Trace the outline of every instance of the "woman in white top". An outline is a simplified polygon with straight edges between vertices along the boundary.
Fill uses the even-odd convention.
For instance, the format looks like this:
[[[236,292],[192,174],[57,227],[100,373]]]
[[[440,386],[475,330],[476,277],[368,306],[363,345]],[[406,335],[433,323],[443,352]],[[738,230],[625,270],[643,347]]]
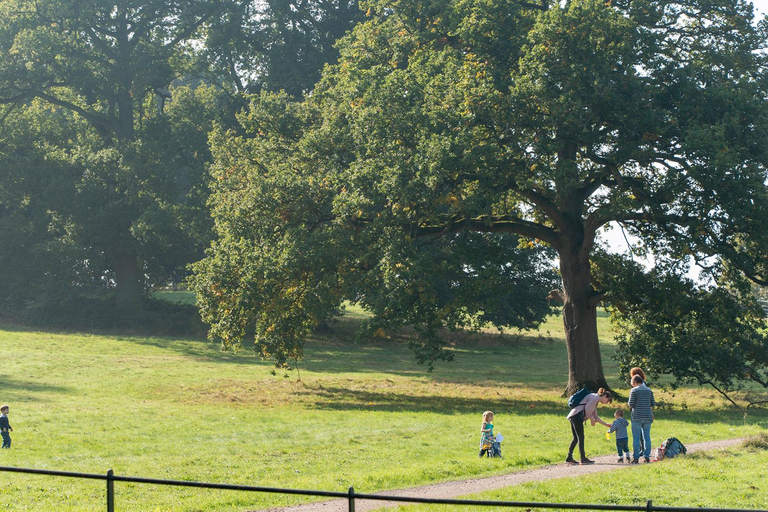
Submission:
[[[610,428],[610,424],[599,418],[596,411],[598,404],[610,404],[613,398],[612,393],[601,387],[597,393],[588,394],[577,406],[572,409],[567,416],[570,422],[573,438],[570,445],[566,462],[576,464],[577,462],[573,457],[573,451],[578,443],[579,448],[581,464],[593,464],[594,462],[586,457],[584,447],[584,424],[588,418],[593,426],[598,423]]]

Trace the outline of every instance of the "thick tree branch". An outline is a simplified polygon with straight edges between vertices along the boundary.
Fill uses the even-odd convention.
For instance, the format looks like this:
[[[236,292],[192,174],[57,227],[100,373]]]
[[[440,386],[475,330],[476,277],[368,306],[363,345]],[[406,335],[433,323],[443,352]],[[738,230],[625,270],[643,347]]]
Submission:
[[[510,184],[508,189],[522,197],[528,200],[543,211],[561,231],[565,230],[567,226],[566,221],[562,213],[554,203],[547,197],[539,191],[532,189],[520,189],[516,185]]]
[[[714,389],[730,402],[738,409],[742,408],[728,395],[726,391],[720,389],[715,383],[710,380],[703,380],[699,378],[698,380],[700,384],[712,386]]]
[[[38,92],[33,95],[58,106],[68,109],[80,115],[94,126],[109,129],[113,127],[109,120],[101,116],[96,115],[88,111],[77,105],[42,92]]]
[[[25,91],[15,95],[5,98],[0,98],[0,104],[19,104],[24,102],[35,97],[34,93],[30,91]]]
[[[489,233],[506,233],[515,234],[533,239],[539,239],[556,246],[559,242],[559,233],[553,229],[536,223],[513,217],[497,217],[481,216],[473,218],[462,216],[455,216],[444,224],[428,226],[422,225],[414,227],[415,236],[433,236],[459,232],[464,230]]]

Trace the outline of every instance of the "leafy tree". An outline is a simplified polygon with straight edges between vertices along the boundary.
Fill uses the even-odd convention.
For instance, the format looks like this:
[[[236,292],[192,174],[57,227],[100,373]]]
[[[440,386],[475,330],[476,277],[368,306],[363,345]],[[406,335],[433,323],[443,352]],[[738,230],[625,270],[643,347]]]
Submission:
[[[115,286],[118,309],[137,312],[144,286],[163,277],[179,280],[187,263],[200,257],[200,248],[210,237],[204,180],[208,154],[205,129],[216,119],[226,125],[241,105],[236,94],[225,101],[223,96],[205,92],[213,110],[204,106],[196,112],[173,107],[186,100],[170,97],[180,92],[179,84],[234,83],[244,90],[244,82],[252,88],[289,88],[295,95],[305,91],[316,80],[325,59],[335,58],[332,43],[361,16],[356,1],[336,2],[313,1],[271,2],[236,0],[207,1],[191,0],[124,2],[82,2],[1,0],[0,15],[0,105],[27,105],[35,99],[68,110],[85,121],[101,140],[78,154],[91,179],[79,186],[76,205],[70,205],[66,219],[78,227],[79,240],[93,268],[97,259],[105,282]],[[205,75],[199,66],[201,59],[214,66]],[[37,133],[38,140],[44,140],[46,133]],[[198,126],[181,125],[194,121]]]
[[[229,98],[216,88],[173,88],[174,99],[160,115],[155,105],[148,104],[137,131],[141,140],[115,148],[108,147],[85,120],[70,110],[36,99],[27,105],[14,105],[0,129],[0,235],[3,267],[0,291],[4,311],[27,309],[27,317],[58,304],[75,301],[75,295],[98,296],[115,285],[116,271],[109,249],[129,234],[131,244],[141,256],[140,271],[146,284],[162,283],[169,279],[182,280],[185,266],[192,260],[201,258],[204,246],[210,242],[211,224],[206,203],[208,195],[206,164],[210,159],[207,149],[207,133],[219,113],[230,111]]]
[[[217,140],[218,192],[215,212],[220,238],[197,270],[196,287],[202,295],[203,314],[222,338],[239,340],[245,326],[255,317],[258,339],[282,340],[289,348],[304,332],[291,319],[338,304],[339,286],[350,274],[395,280],[401,262],[388,247],[468,233],[507,234],[550,246],[558,255],[563,289],[551,295],[562,299],[569,366],[568,390],[584,384],[605,386],[596,325],[596,308],[609,291],[593,282],[591,266],[599,228],[616,221],[644,242],[642,249],[671,260],[717,255],[753,278],[764,279],[766,238],[766,66],[766,23],[754,24],[750,4],[733,0],[608,2],[594,0],[530,3],[508,0],[373,0],[364,4],[371,17],[340,44],[341,56],[302,106],[257,105],[243,120],[251,138]],[[371,257],[347,260],[355,252],[341,235],[352,228],[355,242],[382,249],[367,251]],[[425,296],[417,304],[431,304]]]
[[[33,101],[28,107],[3,108],[0,135],[0,310],[6,312],[23,308],[33,308],[37,298],[44,296],[53,301],[66,300],[73,285],[83,286],[88,282],[83,264],[89,257],[74,241],[68,220],[57,213],[69,198],[73,198],[78,175],[82,175],[82,170],[70,162],[61,148],[72,147],[72,128],[77,133],[78,120],[57,107],[46,106],[39,101]]]
[[[674,376],[673,387],[686,383],[711,386],[736,406],[739,399],[734,392],[744,388],[748,382],[768,389],[768,336],[765,321],[765,313],[753,295],[750,283],[742,274],[727,267],[720,272],[718,286],[704,287],[681,274],[681,269],[662,264],[646,272],[637,264],[618,256],[601,254],[596,258],[602,261],[600,279],[612,288],[612,299],[618,302],[622,314],[617,316],[619,349],[617,353],[623,375],[627,377],[629,368],[640,365],[653,376],[664,374]],[[765,401],[747,395],[742,396],[748,407]]]
[[[178,139],[169,139],[170,132],[154,121],[163,115],[159,108],[185,60],[192,40],[200,36],[200,30],[225,9],[228,3],[193,0],[128,2],[91,2],[3,0],[0,8],[0,105],[27,105],[36,100],[71,112],[86,122],[100,140],[89,142],[89,147],[73,148],[68,152],[85,170],[77,192],[78,203],[69,205],[67,220],[75,224],[83,248],[107,263],[110,275],[108,281],[115,284],[118,309],[133,312],[139,310],[148,262],[166,257],[169,247],[188,249],[186,259],[196,254],[176,228],[174,216],[180,213],[202,176],[203,165],[194,165],[197,176],[188,181],[185,191],[180,174],[189,173],[190,167],[172,160]],[[205,132],[194,138],[198,145],[190,155],[206,153]]]
[[[550,251],[530,241],[521,248],[518,236],[496,236],[468,231],[429,237],[414,236],[391,226],[395,218],[408,214],[408,207],[391,209],[376,208],[376,222],[364,229],[358,220],[364,206],[347,202],[336,204],[346,176],[318,173],[318,166],[330,159],[343,158],[336,147],[317,137],[307,104],[292,102],[286,94],[263,94],[255,98],[248,112],[240,116],[245,137],[219,131],[211,138],[216,158],[212,204],[218,235],[208,258],[194,265],[197,274],[190,280],[201,302],[203,318],[211,325],[211,336],[231,345],[241,342],[248,332],[255,330],[258,350],[263,357],[274,356],[278,365],[285,365],[302,355],[302,338],[323,320],[339,312],[344,299],[360,304],[375,315],[362,334],[409,325],[415,326],[419,338],[412,341],[418,360],[431,368],[436,360],[450,358],[438,336],[439,328],[478,328],[490,322],[499,326],[535,327],[550,310],[544,297],[555,281]],[[337,208],[350,209],[355,222],[335,216]],[[438,198],[440,204],[454,199]],[[298,143],[307,153],[295,149]]]
[[[211,65],[216,81],[223,80],[232,84],[237,91],[255,93],[262,90],[275,91],[284,90],[293,96],[299,98],[309,91],[319,79],[324,64],[335,62],[339,56],[334,44],[357,23],[364,19],[357,0],[256,0],[249,2],[243,2],[238,9],[230,9],[223,13],[221,22],[214,25],[207,34],[204,55]]]

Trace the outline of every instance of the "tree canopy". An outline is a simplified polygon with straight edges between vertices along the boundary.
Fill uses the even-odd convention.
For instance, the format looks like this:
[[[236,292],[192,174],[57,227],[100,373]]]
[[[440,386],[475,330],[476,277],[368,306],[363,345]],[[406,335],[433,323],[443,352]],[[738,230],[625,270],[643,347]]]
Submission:
[[[184,61],[186,47],[202,26],[215,18],[226,5],[222,2],[201,2],[196,0],[129,2],[35,2],[4,0],[0,5],[0,103],[25,109],[33,101],[42,102],[70,112],[86,122],[98,139],[91,138],[88,148],[78,152],[73,134],[71,147],[61,149],[79,161],[85,184],[77,188],[79,201],[70,203],[67,222],[76,226],[83,242],[82,247],[108,262],[112,282],[116,284],[118,308],[132,314],[139,310],[145,275],[144,263],[153,257],[147,253],[147,238],[167,235],[172,231],[174,202],[192,190],[172,191],[163,185],[185,171],[182,165],[153,167],[157,155],[149,155],[142,140],[162,134],[150,132],[160,125],[141,122],[158,114],[151,100],[160,99],[179,75],[179,63]],[[172,148],[172,140],[165,141]]]
[[[206,35],[203,67],[210,65],[212,74],[219,80],[225,80],[240,92],[257,93],[262,90],[275,91],[283,90],[295,97],[299,98],[310,91],[319,78],[324,64],[337,61],[338,53],[333,44],[364,17],[356,0],[253,0],[241,3],[237,9],[231,8],[222,14],[221,22],[213,25]]]
[[[0,185],[0,195],[11,202],[0,204],[8,260],[4,260],[8,278],[2,287],[7,304],[24,304],[32,292],[45,301],[47,295],[36,287],[19,287],[14,276],[26,275],[37,252],[65,273],[48,268],[46,282],[60,290],[77,290],[85,280],[115,291],[117,308],[132,315],[141,310],[142,293],[148,285],[166,280],[178,283],[184,276],[187,264],[200,258],[211,237],[211,222],[207,206],[209,149],[206,138],[214,122],[231,127],[235,112],[244,105],[237,87],[247,79],[250,88],[290,89],[299,96],[316,80],[325,58],[333,58],[332,43],[360,17],[356,2],[267,2],[244,0],[112,1],[108,2],[0,0],[0,117],[9,122],[0,128],[0,173],[9,180]],[[56,257],[52,239],[65,240],[73,259]],[[36,149],[23,147],[36,140]]]
[[[274,354],[280,363],[300,353],[301,340],[315,321],[336,311],[343,298],[362,304],[374,313],[375,321],[423,325],[422,351],[430,362],[444,355],[436,330],[440,326],[460,326],[482,318],[482,301],[439,301],[434,274],[452,276],[442,282],[445,289],[481,291],[484,285],[472,280],[481,267],[509,294],[506,318],[489,319],[502,325],[535,324],[549,284],[547,250],[557,254],[562,288],[551,295],[561,299],[569,362],[569,390],[581,385],[605,386],[596,325],[596,307],[611,298],[610,282],[596,282],[601,260],[595,257],[598,230],[615,222],[642,241],[637,250],[650,252],[660,261],[703,261],[710,256],[755,280],[765,280],[766,196],[766,22],[754,23],[750,4],[735,0],[610,2],[583,0],[537,4],[508,0],[371,0],[364,5],[369,18],[339,44],[341,55],[304,102],[295,104],[278,95],[261,95],[240,119],[247,136],[219,133],[214,140],[216,189],[213,202],[218,238],[192,280],[213,335],[237,343],[252,328],[264,355]]]

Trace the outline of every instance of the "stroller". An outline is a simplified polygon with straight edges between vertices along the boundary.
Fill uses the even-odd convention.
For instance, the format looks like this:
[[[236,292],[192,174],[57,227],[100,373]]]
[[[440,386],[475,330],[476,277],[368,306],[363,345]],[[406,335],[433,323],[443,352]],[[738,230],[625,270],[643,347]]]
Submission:
[[[495,457],[502,458],[500,446],[501,441],[505,438],[499,433],[494,440],[488,444],[487,442],[483,444],[481,448],[485,453],[487,457]]]

